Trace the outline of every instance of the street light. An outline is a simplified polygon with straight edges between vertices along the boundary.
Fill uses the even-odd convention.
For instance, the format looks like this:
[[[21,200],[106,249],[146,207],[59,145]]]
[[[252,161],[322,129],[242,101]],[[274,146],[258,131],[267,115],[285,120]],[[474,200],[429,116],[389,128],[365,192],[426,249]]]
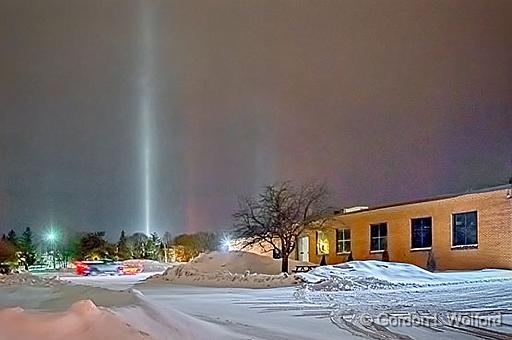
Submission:
[[[47,236],[47,240],[51,242],[54,242],[56,239],[56,234],[52,231],[50,231]]]
[[[225,236],[222,241],[222,244],[223,248],[227,251],[231,251],[232,241],[229,236]]]
[[[50,230],[46,236],[46,240],[50,242],[52,252],[53,268],[55,271],[56,267],[55,248],[55,243],[57,240],[57,234],[52,230]]]

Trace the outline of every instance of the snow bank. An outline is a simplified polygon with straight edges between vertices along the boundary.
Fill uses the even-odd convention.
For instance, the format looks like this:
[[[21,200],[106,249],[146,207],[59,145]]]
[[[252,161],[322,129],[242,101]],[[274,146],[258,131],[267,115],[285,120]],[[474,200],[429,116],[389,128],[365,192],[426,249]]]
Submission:
[[[512,280],[512,272],[505,270],[486,270],[466,272],[457,272],[433,273],[413,265],[404,263],[385,262],[372,260],[366,261],[354,261],[337,265],[324,266],[315,269],[307,273],[303,273],[296,275],[309,284],[310,288],[317,290],[355,290],[378,289],[394,289],[402,287],[416,287],[436,285],[446,285],[481,281],[500,280]]]
[[[226,270],[232,273],[244,274],[247,271],[254,273],[273,275],[281,273],[281,259],[277,260],[267,256],[264,256],[249,252],[239,251],[232,251],[226,252],[216,251],[211,253],[202,254],[192,260],[188,263],[184,264],[203,272],[209,272],[221,270]],[[303,262],[289,260],[289,265],[291,269],[298,264],[303,264]]]
[[[130,306],[114,309],[113,312],[128,322],[133,326],[149,334],[156,339],[164,339],[195,340],[199,339],[216,340],[237,340],[241,338],[239,334],[226,328],[220,323],[207,321],[203,319],[208,311],[201,307],[201,313],[204,316],[189,315],[176,309],[174,298],[172,303],[166,303],[167,296],[153,296],[149,298],[141,293],[137,295],[139,301],[136,306]],[[217,315],[219,310],[215,307],[212,315]],[[164,294],[168,294],[167,288]]]
[[[28,310],[37,310],[41,309],[45,311],[60,312],[65,311],[73,304],[82,300],[90,300],[98,306],[112,308],[128,306],[136,304],[138,300],[135,293],[131,289],[117,290],[111,290],[103,288],[80,285],[65,284],[58,286],[26,285],[15,285],[11,286],[7,285],[0,286],[0,308],[4,308],[21,307]],[[0,331],[0,340],[4,340],[3,339]]]
[[[291,276],[285,273],[280,273],[281,264],[281,260],[276,260],[269,257],[248,252],[236,251],[230,252],[214,252],[202,254],[188,263],[182,264],[168,269],[161,275],[154,276],[147,281],[152,282],[159,282],[166,281],[178,284],[184,284],[214,287],[268,288],[294,285],[301,282],[296,276]],[[289,266],[292,268],[300,262],[290,260]]]
[[[17,286],[44,286],[49,287],[58,286],[66,284],[55,277],[48,277],[36,276],[29,273],[12,273],[14,274],[0,275],[0,285]]]
[[[107,340],[114,339],[137,340],[149,340],[153,339],[147,333],[137,330],[131,326],[114,314],[106,310],[98,308],[91,300],[82,300],[72,305],[67,311],[60,313],[51,313],[29,312],[25,311],[21,308],[15,308],[5,309],[0,311],[0,319],[1,339],[18,340],[38,340],[43,338],[46,340],[63,340],[67,339],[80,340],[100,339]]]
[[[193,268],[188,268],[182,265],[167,271],[161,276],[149,278],[149,282],[159,282],[166,281],[177,284],[195,285],[209,287],[251,288],[271,288],[295,285],[301,282],[294,276],[290,276],[285,273],[275,275],[252,273],[248,272],[244,274],[232,273],[225,271],[209,272],[201,272]]]
[[[171,264],[159,262],[158,261],[143,259],[133,259],[131,260],[127,260],[123,261],[123,266],[126,267],[132,268],[136,268],[141,272],[162,272],[164,271],[171,266]]]

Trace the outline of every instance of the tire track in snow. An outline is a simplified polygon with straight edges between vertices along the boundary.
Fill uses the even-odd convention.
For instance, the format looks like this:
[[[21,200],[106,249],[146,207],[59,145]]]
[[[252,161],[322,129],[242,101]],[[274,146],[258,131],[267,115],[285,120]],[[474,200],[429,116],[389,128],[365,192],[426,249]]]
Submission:
[[[414,336],[406,335],[403,327],[388,327],[376,321],[367,325],[360,322],[362,315],[368,315],[375,321],[381,315],[395,316],[402,315],[435,318],[437,323],[429,325],[415,324],[413,328],[428,330],[437,338],[449,338],[454,332],[466,337],[499,340],[512,339],[512,328],[509,323],[503,321],[500,327],[477,327],[470,325],[456,324],[450,316],[456,314],[490,316],[498,314],[512,319],[512,279],[498,279],[455,284],[431,285],[420,287],[402,287],[398,289],[343,291],[324,291],[312,289],[306,285],[300,286],[294,294],[295,302],[285,297],[281,300],[245,302],[252,304],[254,308],[259,308],[264,312],[271,312],[297,310],[296,316],[305,317],[329,318],[335,326],[354,335],[381,340],[399,340],[414,339]]]

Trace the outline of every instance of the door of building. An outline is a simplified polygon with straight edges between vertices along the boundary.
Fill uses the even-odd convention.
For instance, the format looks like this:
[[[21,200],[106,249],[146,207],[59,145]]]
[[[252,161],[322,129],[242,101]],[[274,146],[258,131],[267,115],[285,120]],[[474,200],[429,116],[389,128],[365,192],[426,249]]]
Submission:
[[[309,262],[309,237],[307,236],[303,236],[305,237],[300,237],[298,240],[298,260],[301,261]]]

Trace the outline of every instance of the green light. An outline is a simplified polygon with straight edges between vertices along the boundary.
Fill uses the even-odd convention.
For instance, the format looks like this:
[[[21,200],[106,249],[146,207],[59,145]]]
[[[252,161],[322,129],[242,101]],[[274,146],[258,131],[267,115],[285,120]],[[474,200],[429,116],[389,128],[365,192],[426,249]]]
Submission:
[[[47,235],[47,237],[46,237],[48,241],[53,242],[56,240],[57,236],[55,233],[56,232],[50,231]]]

